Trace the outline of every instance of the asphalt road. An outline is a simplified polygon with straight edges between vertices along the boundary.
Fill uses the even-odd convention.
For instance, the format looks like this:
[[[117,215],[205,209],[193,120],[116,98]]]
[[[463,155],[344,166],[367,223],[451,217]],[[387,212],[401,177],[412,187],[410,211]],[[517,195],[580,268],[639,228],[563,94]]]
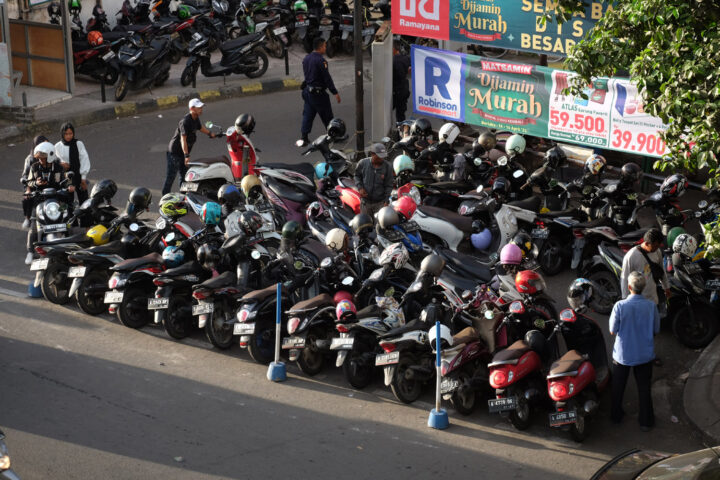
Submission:
[[[635,420],[634,386],[629,384],[627,418],[620,427],[609,424],[607,398],[593,424],[590,438],[578,446],[565,433],[548,429],[545,412],[538,412],[530,430],[517,433],[506,421],[482,411],[465,418],[450,409],[451,429],[437,432],[425,426],[433,398],[430,392],[412,406],[398,404],[380,380],[363,392],[352,391],[336,369],[309,379],[291,365],[287,383],[277,384],[265,380],[266,368],[256,364],[236,346],[226,352],[213,351],[200,334],[181,342],[171,341],[160,328],[147,327],[139,331],[124,328],[111,316],[88,317],[73,306],[60,307],[24,295],[32,277],[23,262],[25,234],[19,227],[22,219],[18,174],[29,144],[0,148],[0,154],[9,174],[0,178],[0,236],[4,248],[0,252],[0,427],[6,432],[14,467],[23,479],[68,478],[307,478],[313,475],[323,478],[530,478],[535,479],[588,478],[598,467],[622,451],[636,447],[685,453],[703,446],[687,423],[676,399],[683,383],[678,379],[698,354],[681,348],[667,331],[658,336],[658,349],[667,365],[655,371],[654,395],[658,427],[650,434],[641,433]],[[90,179],[113,178],[121,187],[115,203],[122,206],[130,188],[140,184],[151,188],[157,203],[164,176],[166,145],[185,109],[177,109],[78,128],[77,136],[85,142],[93,163]],[[261,148],[260,161],[297,162],[300,158],[293,142],[298,136],[301,108],[299,91],[209,103],[202,118],[228,127],[240,112],[251,112],[258,119],[254,143]],[[220,154],[225,148],[222,141],[200,137],[193,152],[194,158]],[[549,289],[562,309],[571,274],[548,278]],[[352,126],[353,89],[343,88],[343,104],[332,106]],[[320,135],[319,119],[312,134]],[[607,318],[595,316],[605,328]]]

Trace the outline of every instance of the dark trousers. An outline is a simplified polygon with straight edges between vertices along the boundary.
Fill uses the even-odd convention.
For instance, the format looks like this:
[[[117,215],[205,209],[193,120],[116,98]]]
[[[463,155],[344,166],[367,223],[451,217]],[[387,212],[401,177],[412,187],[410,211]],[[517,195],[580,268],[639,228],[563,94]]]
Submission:
[[[180,177],[179,181],[181,185],[183,181],[188,168],[185,164],[183,156],[177,155],[170,152],[166,152],[167,166],[165,182],[162,191],[162,195],[169,193],[172,189],[172,184],[178,172]]]
[[[405,120],[405,113],[407,109],[407,104],[409,96],[409,92],[400,92],[396,93],[393,93],[393,109],[395,109],[397,122],[401,122]]]
[[[23,213],[26,218],[30,218],[32,216],[34,205],[34,200],[24,195],[23,198],[22,203]]]
[[[307,138],[312,129],[312,125],[316,115],[319,115],[326,128],[333,116],[333,114],[328,93],[324,91],[319,93],[310,93],[306,88],[302,92],[302,97],[304,101],[304,105],[302,117],[301,134],[303,139]]]
[[[613,421],[619,422],[624,415],[622,404],[626,385],[631,369],[635,378],[638,392],[639,412],[638,416],[639,424],[646,427],[653,427],[655,422],[651,393],[651,383],[653,362],[652,361],[645,364],[630,366],[623,365],[613,362],[612,383],[612,402],[611,417]]]

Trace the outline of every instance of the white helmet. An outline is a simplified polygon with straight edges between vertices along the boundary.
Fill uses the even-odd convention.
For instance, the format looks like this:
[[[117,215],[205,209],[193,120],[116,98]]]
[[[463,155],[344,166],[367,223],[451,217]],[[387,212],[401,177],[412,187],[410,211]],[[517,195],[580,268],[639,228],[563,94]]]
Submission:
[[[446,123],[440,128],[439,133],[439,137],[440,143],[444,142],[450,145],[456,140],[460,133],[459,127],[453,123]]]
[[[405,246],[401,243],[397,242],[386,247],[380,255],[379,260],[380,265],[392,264],[396,270],[401,268],[406,264],[409,259],[409,253]]]
[[[449,328],[446,326],[441,324],[440,328],[441,342],[441,349],[449,348],[453,346],[453,338]],[[431,347],[433,351],[436,351],[436,336],[437,328],[433,325],[430,329],[428,333],[428,340]]]
[[[694,237],[686,233],[678,235],[673,244],[673,252],[681,254],[689,258],[693,258],[698,246],[697,241]]]
[[[341,252],[347,247],[348,237],[346,232],[340,228],[332,228],[327,234],[325,238],[325,245],[330,249],[336,252]]]
[[[41,143],[34,148],[33,154],[36,155],[39,153],[46,155],[48,162],[54,162],[56,158],[55,157],[55,146],[51,143],[46,141]]]

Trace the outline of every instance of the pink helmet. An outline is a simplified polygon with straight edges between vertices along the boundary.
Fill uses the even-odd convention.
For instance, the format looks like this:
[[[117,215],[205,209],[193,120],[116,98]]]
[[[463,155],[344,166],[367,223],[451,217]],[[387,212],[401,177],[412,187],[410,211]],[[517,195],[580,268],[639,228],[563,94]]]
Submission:
[[[337,304],[336,309],[337,322],[342,322],[349,318],[352,318],[356,313],[356,308],[353,302],[346,300],[342,300]]]
[[[500,263],[504,265],[508,264],[513,265],[520,265],[523,256],[522,251],[517,245],[511,242],[505,245],[502,249],[500,255]]]

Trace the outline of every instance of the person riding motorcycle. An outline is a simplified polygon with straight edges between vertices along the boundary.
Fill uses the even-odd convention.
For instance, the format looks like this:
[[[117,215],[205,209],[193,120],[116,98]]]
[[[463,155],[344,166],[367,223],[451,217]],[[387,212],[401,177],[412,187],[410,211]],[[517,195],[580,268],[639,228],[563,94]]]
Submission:
[[[257,159],[256,150],[249,138],[249,136],[254,130],[256,123],[254,117],[250,114],[243,113],[236,118],[234,127],[228,130],[226,140],[230,156],[235,163],[242,165],[243,160],[243,149],[245,145],[249,145],[249,150],[247,166],[247,172],[242,172],[246,174],[254,174],[254,167]],[[241,170],[245,170],[244,165]]]

